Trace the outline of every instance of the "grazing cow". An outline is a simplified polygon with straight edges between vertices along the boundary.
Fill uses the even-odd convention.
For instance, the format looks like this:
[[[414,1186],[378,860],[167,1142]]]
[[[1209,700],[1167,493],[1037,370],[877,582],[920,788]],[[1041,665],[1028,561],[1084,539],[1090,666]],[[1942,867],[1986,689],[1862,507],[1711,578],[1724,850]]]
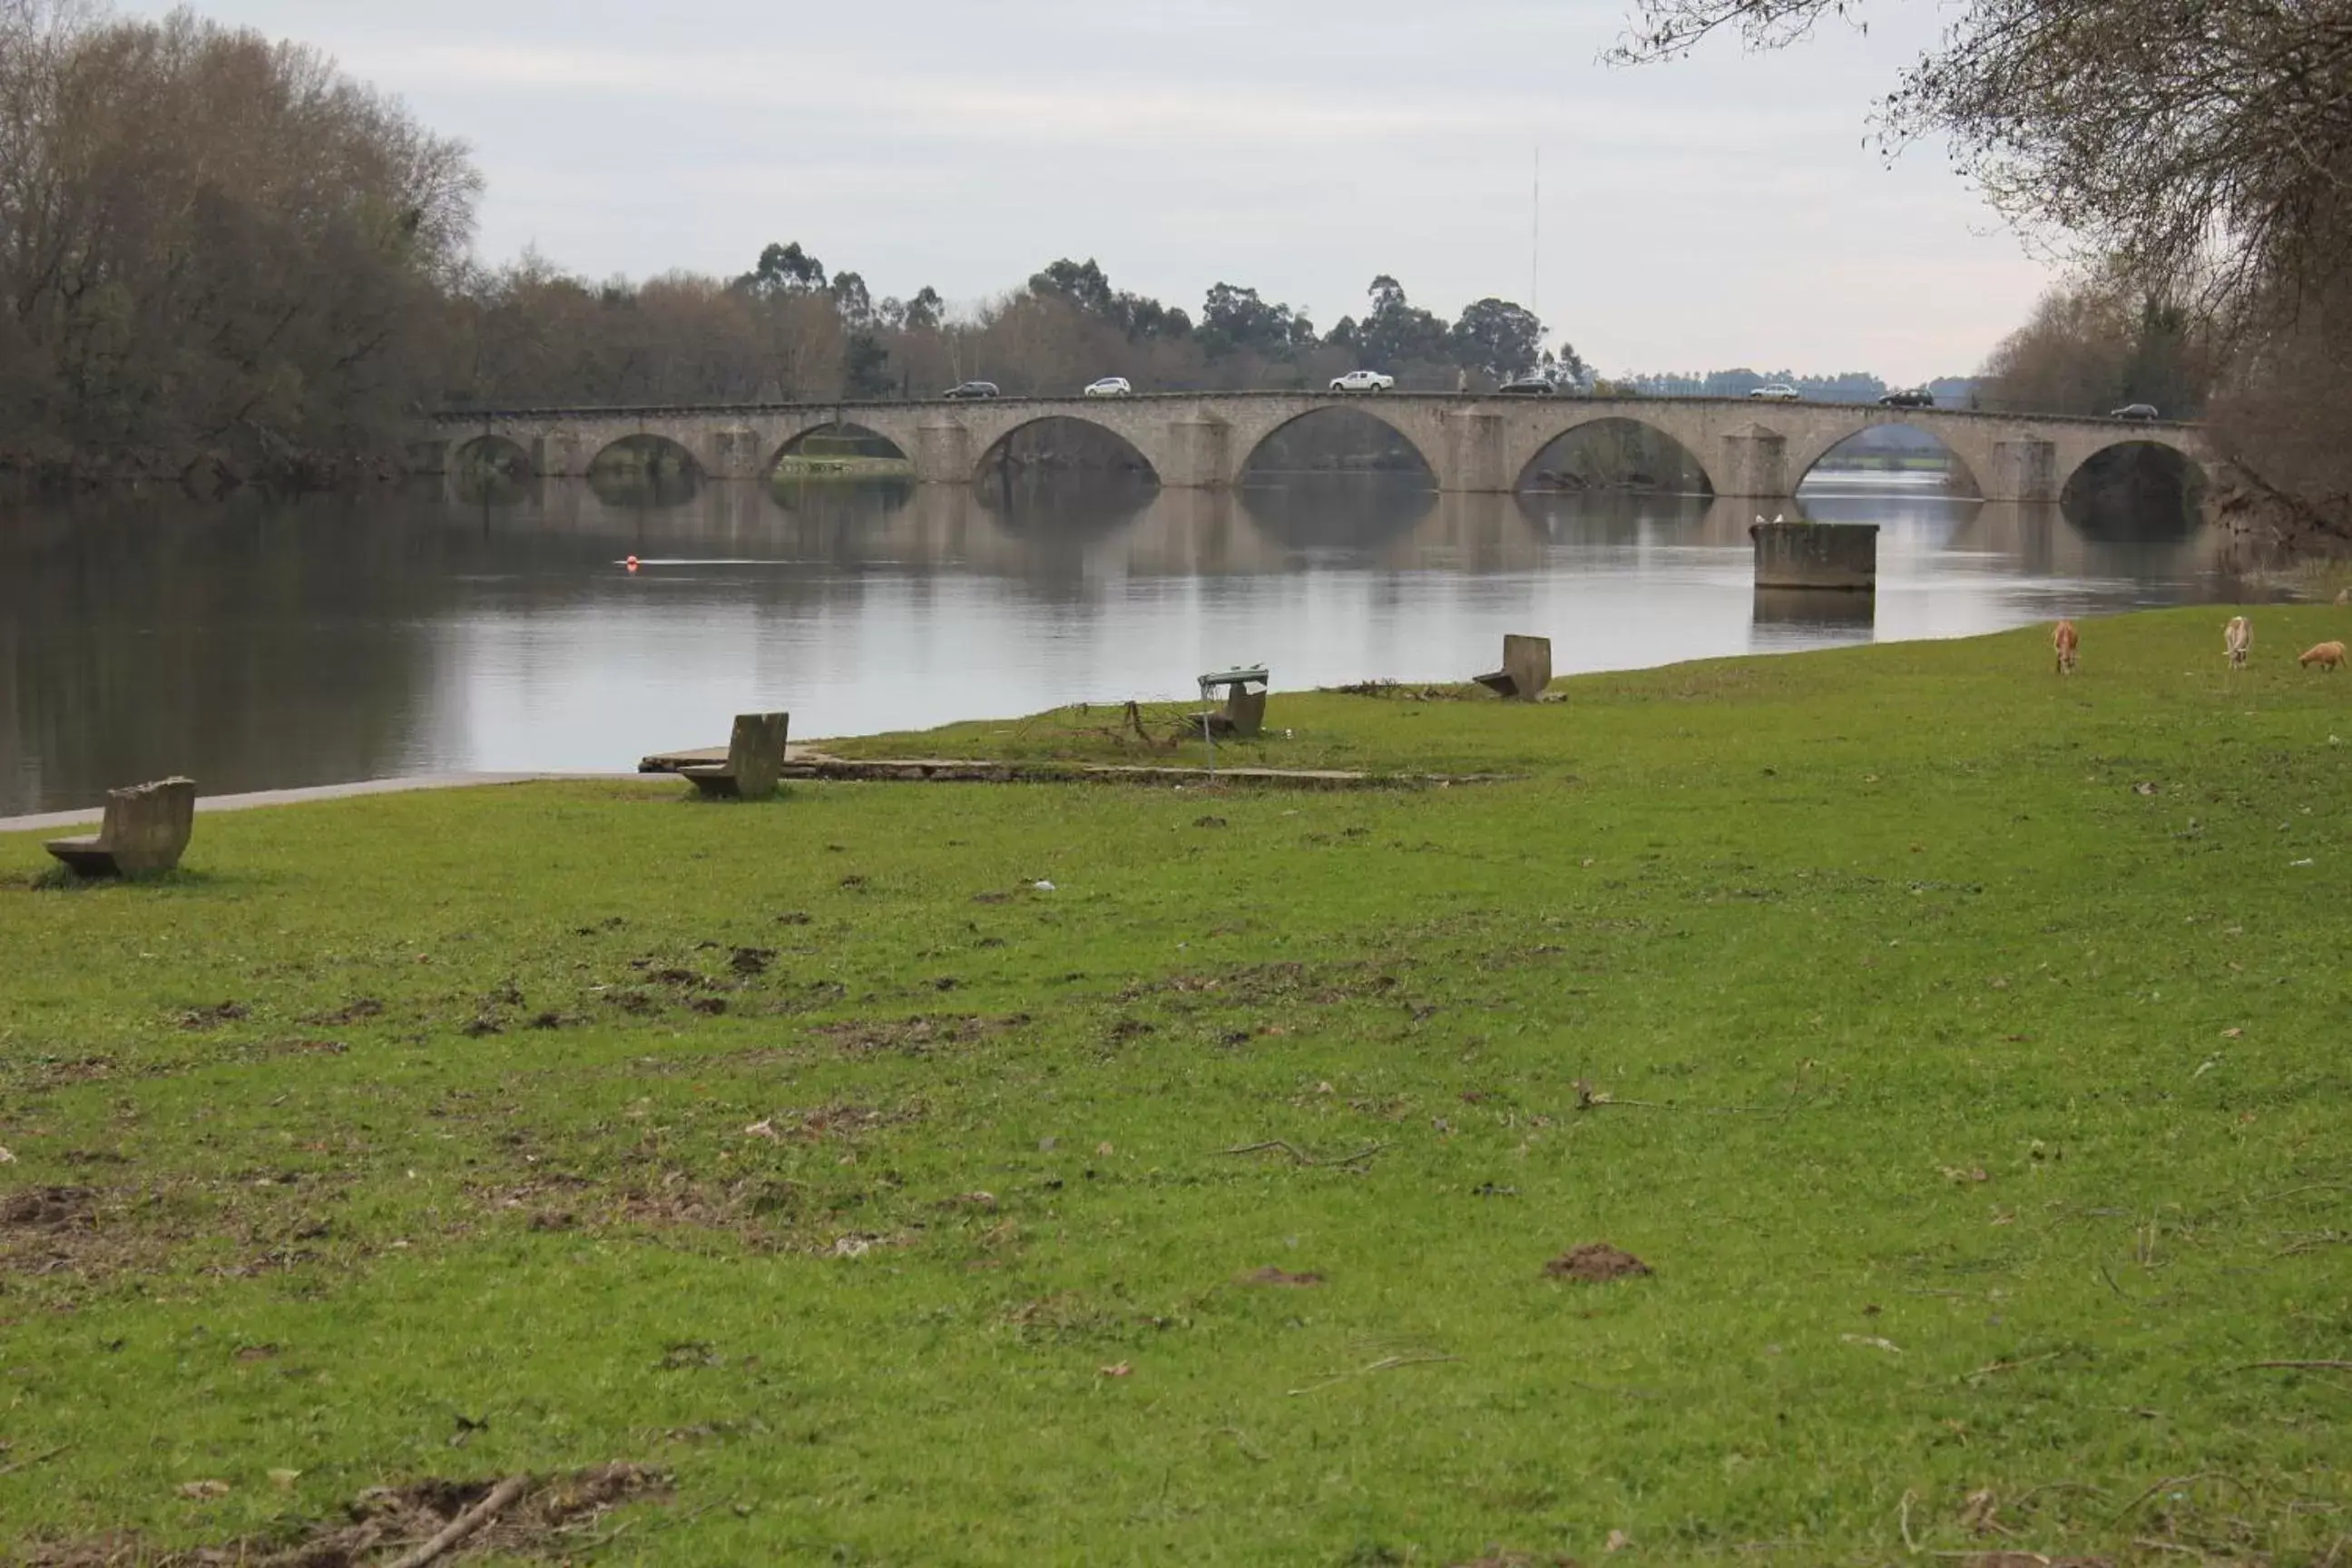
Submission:
[[[2231,617],[2225,628],[2225,645],[2229,661],[2232,668],[2243,668],[2248,660],[2253,642],[2253,635],[2250,620],[2242,616]]]
[[[2305,668],[2316,664],[2332,672],[2345,661],[2347,655],[2346,646],[2343,642],[2331,640],[2317,644],[2298,657],[2298,664]]]
[[[2079,637],[2074,624],[2069,619],[2061,619],[2053,628],[2052,642],[2056,657],[2056,667],[2059,673],[2071,675],[2074,670],[2077,661]]]

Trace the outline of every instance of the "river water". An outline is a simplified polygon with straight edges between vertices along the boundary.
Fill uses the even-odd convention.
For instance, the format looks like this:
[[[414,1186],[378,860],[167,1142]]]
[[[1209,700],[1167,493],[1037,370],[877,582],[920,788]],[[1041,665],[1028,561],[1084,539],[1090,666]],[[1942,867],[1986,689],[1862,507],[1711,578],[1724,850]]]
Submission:
[[[646,752],[722,743],[735,711],[788,709],[795,737],[868,732],[1087,701],[1185,697],[1199,671],[1263,661],[1281,690],[1366,679],[1454,679],[1496,666],[1504,632],[1549,634],[1559,673],[1849,642],[1964,636],[2053,617],[2222,596],[2206,542],[2175,528],[2083,531],[2057,510],[1949,500],[1931,475],[1817,478],[1801,500],[1811,517],[1882,525],[1875,604],[1764,600],[1750,586],[1749,503],[1659,497],[1436,496],[1406,479],[1322,476],[1227,494],[1105,486],[1066,476],[1009,492],[712,484],[666,493],[552,480],[465,497],[437,486],[370,496],[198,504],[138,496],[0,505],[0,816],[89,805],[109,786],[184,772],[210,794],[452,770],[626,770]]]

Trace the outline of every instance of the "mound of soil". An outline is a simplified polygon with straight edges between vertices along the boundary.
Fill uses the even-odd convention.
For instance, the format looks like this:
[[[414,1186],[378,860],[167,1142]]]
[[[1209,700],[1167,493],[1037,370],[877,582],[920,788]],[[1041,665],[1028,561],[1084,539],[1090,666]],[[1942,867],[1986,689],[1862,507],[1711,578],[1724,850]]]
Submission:
[[[1602,1282],[1628,1277],[1651,1275],[1654,1269],[1633,1255],[1603,1242],[1580,1245],[1545,1264],[1547,1276],[1585,1282]]]
[[[95,1204],[95,1194],[87,1188],[62,1186],[31,1188],[0,1197],[0,1227],[36,1229],[57,1229],[89,1224]]]
[[[347,1505],[341,1519],[319,1521],[291,1537],[236,1541],[221,1546],[157,1555],[142,1551],[136,1540],[121,1533],[32,1549],[25,1568],[107,1568],[135,1563],[142,1568],[208,1568],[236,1563],[241,1568],[367,1568],[392,1561],[430,1540],[491,1494],[499,1481],[430,1479],[398,1488],[372,1488]],[[578,1549],[580,1527],[616,1505],[667,1496],[670,1480],[661,1471],[615,1462],[536,1483],[478,1530],[435,1560],[443,1563],[474,1556],[533,1557],[567,1555]]]

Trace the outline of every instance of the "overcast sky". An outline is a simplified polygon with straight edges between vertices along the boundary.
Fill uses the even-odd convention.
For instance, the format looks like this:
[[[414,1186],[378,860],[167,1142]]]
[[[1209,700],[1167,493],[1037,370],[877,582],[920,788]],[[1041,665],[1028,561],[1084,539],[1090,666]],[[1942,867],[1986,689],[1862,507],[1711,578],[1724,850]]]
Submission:
[[[1728,42],[1681,65],[1624,71],[1593,63],[1622,26],[1623,0],[903,0],[884,6],[778,0],[199,0],[204,15],[316,44],[473,148],[488,181],[477,246],[492,261],[532,247],[589,275],[746,271],[766,241],[799,239],[830,268],[859,270],[877,299],[930,284],[957,302],[1010,288],[1055,257],[1097,258],[1115,283],[1196,310],[1208,285],[1225,279],[1309,310],[1319,328],[1362,309],[1366,283],[1383,271],[1442,315],[1489,293],[1527,302],[1602,372],[1723,368],[1874,371],[1896,383],[1970,372],[2026,312],[2051,273],[1949,171],[1939,148],[1916,148],[1889,167],[1864,138],[1867,110],[1937,26],[1938,6],[1883,0],[1867,37],[1840,26],[1782,56],[1745,58]],[[1541,147],[1540,265],[1531,266],[1534,163]]]

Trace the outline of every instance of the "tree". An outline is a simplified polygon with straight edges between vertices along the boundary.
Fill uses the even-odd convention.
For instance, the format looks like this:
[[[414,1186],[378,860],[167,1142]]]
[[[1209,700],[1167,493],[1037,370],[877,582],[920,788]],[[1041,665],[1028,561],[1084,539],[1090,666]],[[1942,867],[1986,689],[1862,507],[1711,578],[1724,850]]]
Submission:
[[[1372,309],[1357,328],[1357,345],[1365,362],[1393,366],[1413,361],[1442,361],[1447,358],[1449,329],[1431,312],[1411,305],[1402,286],[1392,278],[1383,274],[1374,279],[1368,290]]]
[[[1213,357],[1245,350],[1281,358],[1316,342],[1312,322],[1286,304],[1265,301],[1255,288],[1243,288],[1221,281],[1211,288],[1204,299],[1199,331],[1208,353]]]
[[[845,270],[834,276],[830,289],[844,322],[854,330],[868,329],[876,323],[877,316],[867,288],[860,275],[854,271]]]
[[[754,269],[736,279],[736,288],[762,298],[822,291],[827,287],[827,274],[823,265],[796,241],[788,246],[772,243],[764,247]]]
[[[12,321],[4,339],[12,447],[52,455],[144,448],[179,455],[224,450],[275,464],[291,450],[375,450],[397,445],[402,417],[437,377],[445,321],[440,292],[461,277],[480,179],[462,144],[429,134],[395,104],[342,76],[323,55],[174,12],[160,22],[116,21],[72,0],[0,0],[0,300]]]
[[[934,332],[940,329],[944,310],[943,300],[934,289],[925,286],[910,300],[901,300],[894,297],[885,299],[876,310],[877,320],[887,328],[913,332]]]
[[[1053,263],[1030,278],[1028,288],[1034,295],[1064,299],[1080,310],[1107,318],[1114,315],[1115,295],[1105,272],[1091,257],[1082,264],[1065,258]]]
[[[1932,132],[1949,137],[1961,168],[2011,216],[2073,235],[2093,253],[2117,258],[2144,282],[2203,281],[2212,302],[2250,303],[2257,293],[2284,289],[2290,296],[2337,276],[2347,264],[2343,238],[2352,221],[2342,184],[2352,164],[2352,36],[2340,5],[2266,0],[1962,0],[1940,44],[1904,74],[1874,117],[1884,144],[1893,149]],[[1802,36],[1825,16],[1863,21],[1868,0],[1634,0],[1637,21],[1612,58],[1634,62],[1682,56],[1717,30],[1738,31],[1751,47],[1777,47]]]
[[[1183,310],[1165,306],[1159,300],[1129,292],[1114,290],[1099,265],[1091,257],[1083,264],[1062,258],[1030,278],[1028,290],[1037,298],[1062,300],[1081,311],[1116,325],[1130,341],[1150,338],[1182,338],[1192,331],[1192,322]]]
[[[1504,381],[1536,369],[1542,351],[1543,326],[1539,320],[1524,307],[1491,297],[1466,306],[1450,332],[1454,361],[1465,369],[1479,371]]]
[[[1934,132],[1997,205],[2021,224],[2063,234],[2156,311],[2126,332],[2136,346],[2131,378],[2178,386],[2189,373],[2192,339],[2210,345],[2226,394],[2214,434],[2288,540],[2352,539],[2352,448],[2288,433],[2320,367],[2352,361],[2352,207],[2344,184],[2352,169],[2352,31],[2341,0],[1959,0],[1940,42],[1904,75],[1875,116],[1882,144],[1891,149]],[[1779,47],[1829,16],[1863,22],[1868,0],[1634,0],[1636,21],[1613,55],[1627,62],[1678,57],[1719,30],[1738,32],[1752,47]],[[2008,379],[2017,380],[2031,362],[2027,342],[2011,353]],[[2282,420],[2274,447],[2256,410]]]
[[[2116,406],[2145,401],[2171,417],[2195,417],[2202,413],[2215,376],[2215,357],[2210,338],[2178,302],[2136,293],[2127,277],[2113,272],[2091,276],[2044,294],[2028,322],[2001,342],[1987,361],[1978,395],[1986,405],[1998,409],[2079,416],[2104,416]]]

